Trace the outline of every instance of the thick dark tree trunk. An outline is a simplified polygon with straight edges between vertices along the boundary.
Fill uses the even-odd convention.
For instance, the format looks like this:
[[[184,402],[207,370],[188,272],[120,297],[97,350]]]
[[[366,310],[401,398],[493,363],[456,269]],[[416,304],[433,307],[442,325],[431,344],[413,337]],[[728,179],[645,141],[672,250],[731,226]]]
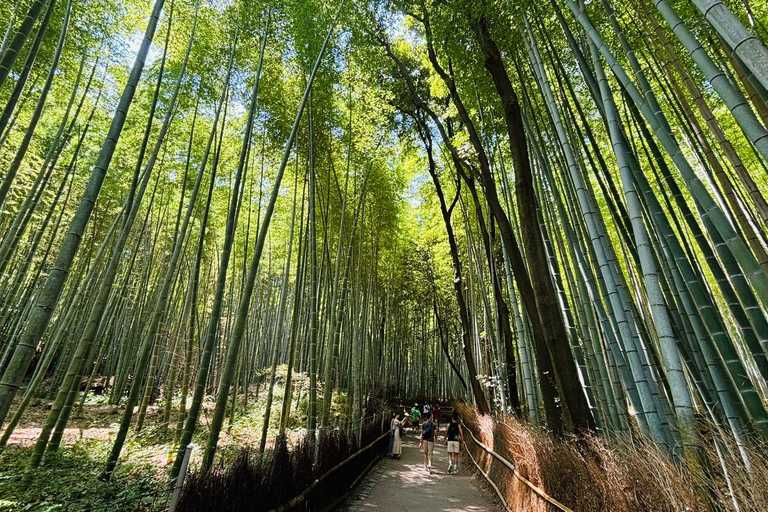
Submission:
[[[486,19],[482,16],[472,22],[472,29],[485,57],[485,66],[491,76],[502,102],[516,178],[516,194],[522,235],[537,306],[537,311],[555,371],[555,378],[575,429],[594,429],[595,424],[579,379],[578,372],[570,351],[567,334],[560,311],[556,293],[551,280],[543,241],[538,225],[533,179],[520,106],[517,97],[503,63],[500,52],[488,29]],[[502,234],[508,227],[500,223]]]
[[[429,161],[429,172],[432,178],[438,198],[449,242],[451,256],[454,269],[454,278],[453,282],[458,304],[462,329],[463,348],[469,375],[470,384],[479,411],[484,414],[490,412],[490,408],[477,375],[472,347],[470,315],[464,294],[462,272],[458,246],[451,222],[452,210],[455,203],[449,207],[446,202],[433,157],[431,140],[427,126],[420,126],[420,132],[426,147]]]
[[[492,240],[496,237],[489,233],[477,192],[474,180],[458,165],[457,170],[467,185],[471,193],[488,263],[491,274],[493,293],[497,311],[498,325],[505,352],[505,368],[510,404],[518,414],[520,409],[520,401],[517,383],[517,370],[514,351],[514,339],[512,333],[510,319],[510,310],[503,296],[493,255],[493,245]]]
[[[466,109],[453,79],[438,62],[432,38],[429,19],[426,15],[422,20],[425,30],[430,62],[445,84],[456,107],[460,117],[466,128],[470,141],[476,152],[479,166],[479,172],[473,169],[473,173],[481,183],[490,213],[499,226],[502,240],[509,257],[514,276],[523,305],[528,313],[535,350],[536,361],[542,378],[540,382],[543,402],[548,424],[554,431],[562,431],[564,426],[562,410],[558,405],[558,389],[548,347],[545,341],[544,329],[537,312],[538,306],[526,265],[510,221],[500,202],[496,185],[484,147],[473,122]],[[435,113],[426,106],[426,110],[436,124],[457,168],[469,164],[463,161]]]

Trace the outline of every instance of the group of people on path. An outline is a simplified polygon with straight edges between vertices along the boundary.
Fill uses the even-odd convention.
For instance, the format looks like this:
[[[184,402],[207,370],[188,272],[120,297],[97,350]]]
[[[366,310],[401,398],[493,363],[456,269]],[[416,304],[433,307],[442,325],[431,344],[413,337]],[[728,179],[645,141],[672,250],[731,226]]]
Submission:
[[[442,412],[438,403],[433,407],[426,403],[421,411],[416,403],[409,415],[406,411],[395,413],[390,426],[390,446],[389,453],[392,458],[400,459],[402,454],[402,440],[408,421],[413,428],[413,432],[420,432],[419,441],[420,439],[419,449],[423,452],[425,469],[431,474],[435,442],[440,430],[440,421],[442,417]],[[449,458],[448,474],[458,474],[459,455],[463,440],[463,431],[459,422],[458,412],[453,411],[451,418],[445,428],[443,440],[446,445]]]
[[[443,413],[438,402],[434,407],[427,402],[420,411],[418,403],[415,403],[410,413],[410,421],[414,432],[418,431],[420,420],[423,414],[425,421],[427,414],[431,414],[439,429],[439,425],[442,414]],[[404,418],[407,418],[408,413],[404,413]]]

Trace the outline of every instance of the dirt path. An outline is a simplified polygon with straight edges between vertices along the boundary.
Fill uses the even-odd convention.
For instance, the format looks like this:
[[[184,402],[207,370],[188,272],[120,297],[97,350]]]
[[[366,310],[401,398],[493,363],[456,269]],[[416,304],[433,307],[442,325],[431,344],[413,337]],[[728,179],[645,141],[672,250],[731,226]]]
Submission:
[[[461,467],[458,475],[447,474],[448,460],[445,444],[436,443],[433,462],[432,474],[428,473],[423,464],[423,455],[418,448],[418,438],[409,431],[403,442],[403,454],[400,460],[384,459],[354,494],[352,500],[342,509],[348,512],[384,511],[475,512],[488,512],[501,510],[486,491],[478,489],[466,466]]]

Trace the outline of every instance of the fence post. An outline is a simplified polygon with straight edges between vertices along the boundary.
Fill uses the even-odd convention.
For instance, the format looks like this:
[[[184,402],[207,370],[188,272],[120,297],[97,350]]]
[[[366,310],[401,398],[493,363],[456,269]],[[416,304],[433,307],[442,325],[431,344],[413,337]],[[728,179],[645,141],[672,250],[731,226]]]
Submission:
[[[190,443],[187,445],[180,469],[179,473],[176,479],[173,496],[169,508],[169,512],[175,512],[180,496],[181,491],[188,467],[189,462],[194,445]]]
[[[362,445],[362,440],[363,426],[364,418],[361,416],[359,419],[359,425],[357,435],[358,445]]]

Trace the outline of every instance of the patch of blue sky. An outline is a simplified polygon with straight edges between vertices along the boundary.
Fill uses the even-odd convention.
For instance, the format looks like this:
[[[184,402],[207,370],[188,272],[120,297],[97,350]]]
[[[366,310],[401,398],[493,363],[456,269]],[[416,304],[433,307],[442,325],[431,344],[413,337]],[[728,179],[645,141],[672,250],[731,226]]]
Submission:
[[[409,180],[408,186],[405,195],[405,199],[412,208],[417,209],[421,207],[424,202],[421,191],[422,188],[426,183],[429,178],[425,173],[418,173]]]
[[[389,18],[385,24],[385,28],[391,40],[402,40],[413,47],[422,44],[423,40],[419,32],[413,29],[408,22],[407,17],[401,13],[397,13],[389,17]]]
[[[297,57],[297,53],[293,45],[289,45],[285,47],[285,48],[282,54],[282,60],[284,64],[288,64],[294,61]]]
[[[128,67],[132,67],[144,39],[145,34],[144,27],[136,30],[127,37],[127,50],[117,54],[123,58],[119,59]],[[156,43],[164,40],[164,25],[159,23],[145,61],[145,69],[151,67],[162,55],[162,46],[158,46]]]
[[[339,32],[337,38],[338,38],[339,46],[343,48],[349,45],[352,34],[352,31],[347,29],[342,28]]]
[[[207,0],[202,4],[207,4],[215,10],[221,12],[230,7],[234,6],[235,4],[234,0]]]
[[[344,71],[349,66],[346,58],[350,44],[351,32],[347,30],[341,30],[337,37],[337,45],[332,51],[333,67],[335,71],[340,72]]]

